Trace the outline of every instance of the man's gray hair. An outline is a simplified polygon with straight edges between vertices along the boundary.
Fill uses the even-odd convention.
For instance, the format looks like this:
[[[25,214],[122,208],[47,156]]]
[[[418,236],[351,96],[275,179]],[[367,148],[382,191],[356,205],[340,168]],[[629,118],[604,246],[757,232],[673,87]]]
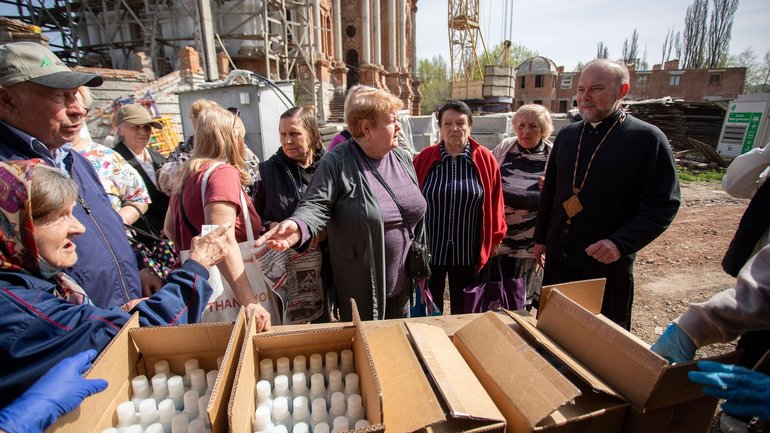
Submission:
[[[608,59],[594,59],[585,66],[584,71],[590,67],[597,67],[612,73],[616,76],[618,89],[624,84],[630,84],[630,76],[627,68],[619,63]]]

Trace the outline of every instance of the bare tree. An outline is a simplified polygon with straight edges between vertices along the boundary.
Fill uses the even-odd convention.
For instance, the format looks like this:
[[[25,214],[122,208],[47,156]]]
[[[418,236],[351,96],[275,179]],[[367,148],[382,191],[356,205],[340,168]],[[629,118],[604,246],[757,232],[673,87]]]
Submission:
[[[728,59],[729,44],[731,37],[731,30],[734,15],[738,7],[739,0],[711,0],[714,7],[711,13],[709,27],[707,35],[705,66],[710,68],[723,67]]]
[[[705,60],[705,51],[707,28],[708,6],[708,0],[694,0],[691,6],[687,8],[685,19],[685,27],[683,39],[683,49],[684,53],[683,64],[683,69],[695,69],[703,67]]]
[[[674,44],[674,50],[676,55],[676,59],[680,61],[681,63],[682,59],[682,52],[683,50],[681,32],[677,31]]]
[[[662,49],[661,68],[669,59],[670,61],[671,52],[673,48],[675,43],[674,33],[674,29],[673,27],[669,29],[663,44]]]
[[[632,64],[638,66],[639,61],[638,54],[638,42],[639,34],[636,28],[634,28],[631,38],[630,43],[628,38],[625,39],[623,44],[622,51],[622,60],[625,65]]]
[[[599,42],[597,47],[597,51],[596,58],[599,59],[607,59],[609,56],[608,52],[608,48],[603,42]]]

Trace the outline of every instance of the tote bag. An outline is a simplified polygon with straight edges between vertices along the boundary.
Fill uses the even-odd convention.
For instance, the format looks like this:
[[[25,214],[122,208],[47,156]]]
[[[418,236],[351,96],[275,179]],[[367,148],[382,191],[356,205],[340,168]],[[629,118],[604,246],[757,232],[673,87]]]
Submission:
[[[501,308],[512,310],[517,310],[524,307],[525,284],[523,278],[509,279],[503,277],[498,258],[493,256],[480,272],[480,278],[478,282],[464,289],[464,313],[481,313],[487,311],[495,311]]]
[[[241,202],[241,208],[244,214],[245,228],[247,235],[247,241],[239,243],[239,247],[244,266],[244,270],[250,286],[260,303],[270,314],[272,319],[281,318],[281,308],[279,300],[266,285],[265,276],[258,261],[253,252],[254,238],[252,227],[244,192],[241,190],[240,198]],[[232,290],[225,279],[221,275],[217,266],[213,266],[209,269],[210,275],[209,282],[213,288],[213,292],[208,304],[201,317],[201,322],[234,322],[237,317],[240,307]],[[205,206],[205,196],[208,180],[214,169],[221,164],[217,163],[208,168],[204,174],[201,186],[202,207]],[[185,250],[180,253],[182,260],[186,260],[189,256],[189,250]]]

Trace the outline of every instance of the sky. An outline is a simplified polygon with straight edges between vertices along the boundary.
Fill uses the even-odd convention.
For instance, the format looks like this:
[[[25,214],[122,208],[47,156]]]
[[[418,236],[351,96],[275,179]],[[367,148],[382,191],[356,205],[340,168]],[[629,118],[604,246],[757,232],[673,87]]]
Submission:
[[[506,0],[479,0],[481,33],[488,49],[502,42],[504,34],[510,32],[512,42],[523,45],[570,71],[580,62],[584,63],[596,57],[597,44],[601,41],[609,48],[609,58],[620,58],[624,40],[630,37],[635,27],[639,34],[639,54],[641,58],[647,46],[647,61],[650,66],[660,62],[663,42],[669,29],[673,27],[675,32],[683,30],[686,10],[693,0],[509,0],[506,4],[512,4],[512,12],[506,22],[512,17],[512,31],[503,31],[504,15]],[[770,47],[770,0],[740,0],[734,19],[729,53],[735,55],[750,46],[759,60]],[[447,28],[448,0],[417,0],[417,60],[441,55],[449,65],[450,59]]]

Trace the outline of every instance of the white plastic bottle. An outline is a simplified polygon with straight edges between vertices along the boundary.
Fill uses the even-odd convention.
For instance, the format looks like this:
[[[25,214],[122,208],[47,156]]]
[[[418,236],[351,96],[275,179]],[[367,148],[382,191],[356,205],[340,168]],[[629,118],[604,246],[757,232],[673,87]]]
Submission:
[[[301,423],[294,423],[292,433],[310,433],[309,426],[308,424],[304,422],[299,422]]]
[[[336,420],[336,418],[341,416],[345,416],[346,410],[346,406],[345,397],[342,392],[334,392],[331,397],[329,413],[329,420]]]
[[[297,397],[302,396],[307,399],[309,395],[309,391],[307,386],[306,377],[303,372],[295,372],[292,376],[292,386],[291,390],[292,398],[296,399]]]
[[[303,373],[306,377],[306,382],[309,382],[310,378],[307,367],[307,358],[303,355],[298,355],[293,358],[292,363],[292,373],[294,374],[299,373]]]
[[[369,421],[365,419],[360,419],[362,420],[357,421],[354,426],[355,429],[361,429],[370,426],[370,425]]]
[[[218,357],[216,361],[218,371],[219,370],[221,370],[224,357],[224,355],[222,355]]]
[[[133,424],[129,426],[122,429],[121,433],[143,433],[143,429],[144,430],[140,424]]]
[[[328,423],[324,422],[320,422],[313,427],[313,433],[330,433],[330,428]]]
[[[268,408],[272,408],[272,396],[271,385],[269,381],[265,380],[261,380],[256,383],[255,389],[255,398],[256,407],[267,406]]]
[[[211,393],[215,384],[218,376],[219,370],[212,370],[206,373],[206,392]]]
[[[345,378],[344,382],[345,386],[344,390],[346,397],[353,394],[360,394],[359,380],[359,376],[355,373],[349,373]]]
[[[183,413],[187,414],[189,422],[198,417],[198,401],[200,397],[197,391],[193,390],[190,390],[184,393],[184,406]]]
[[[143,429],[145,429],[150,425],[158,422],[158,413],[156,401],[152,397],[144,400],[140,403],[139,418],[140,423]]]
[[[167,377],[164,373],[154,375],[151,380],[152,386],[152,398],[156,401],[156,405],[168,397]]]
[[[346,416],[347,416],[349,425],[352,426],[358,421],[364,418],[364,409],[362,403],[362,397],[358,394],[352,394],[347,397],[347,405]]]
[[[158,360],[154,365],[154,371],[155,375],[161,374],[165,374],[167,378],[172,376],[170,369],[170,367],[168,361],[164,360]]]
[[[326,399],[322,398],[319,398],[312,401],[311,420],[311,429],[315,432],[316,426],[320,423],[326,423],[328,428],[329,419],[328,415]]]
[[[164,433],[163,426],[159,423],[154,423],[144,428],[144,433]]]
[[[194,390],[198,392],[199,397],[205,394],[207,386],[206,381],[206,372],[202,369],[198,368],[191,371],[190,374],[191,385],[190,389]]]
[[[134,424],[138,422],[136,409],[133,402],[129,401],[128,402],[124,402],[118,405],[116,412],[118,420],[118,427],[127,427]]]
[[[344,385],[342,379],[342,375],[340,370],[334,370],[330,372],[328,379],[327,396],[327,400],[331,400],[331,396],[336,392],[345,392]]]
[[[316,353],[310,355],[309,362],[309,372],[312,378],[313,374],[319,373],[323,374],[324,370],[323,369],[323,359],[321,355]]]
[[[272,384],[276,375],[274,370],[273,363],[272,359],[266,358],[260,360],[259,366],[260,372],[260,377],[259,375],[260,380],[266,380]]]
[[[284,375],[279,375],[275,377],[274,384],[273,396],[274,400],[279,397],[285,397],[288,399],[292,399],[291,391],[289,387],[289,381],[288,376]]]
[[[325,356],[324,369],[324,375],[328,383],[330,373],[335,370],[339,370],[338,361],[338,353],[333,351],[329,351],[331,352],[326,352]]]
[[[276,376],[283,375],[288,376],[286,377],[291,377],[292,371],[291,373],[291,368],[290,361],[288,357],[279,357],[276,362]]]
[[[307,398],[303,396],[299,396],[294,398],[293,402],[292,419],[293,425],[295,426],[299,423],[303,423],[310,424],[310,410]]]
[[[177,413],[173,399],[167,399],[160,402],[158,409],[159,421],[163,427],[164,433],[171,433],[171,424],[174,417]]]
[[[348,374],[355,372],[355,368],[354,364],[353,353],[351,349],[346,349],[341,352],[340,357],[340,370],[342,371],[343,377],[347,377]]]
[[[182,413],[177,415],[173,418],[171,423],[172,429],[171,428],[172,433],[188,433],[189,418],[186,413]]]
[[[273,431],[274,425],[271,419],[271,410],[267,406],[263,406],[256,409],[254,419],[252,423],[252,428],[254,433],[267,433]]]
[[[276,426],[282,425],[286,427],[287,431],[291,431],[292,427],[292,422],[291,415],[289,411],[289,402],[288,398],[284,397],[276,397],[273,401],[273,407],[271,413],[271,415],[273,422]]]
[[[141,375],[132,379],[131,383],[132,385],[132,397],[131,401],[133,402],[135,407],[135,411],[139,412],[139,405],[143,400],[151,397],[152,392],[150,387],[146,376]]]
[[[211,395],[209,394],[205,394],[199,398],[198,403],[198,418],[202,419],[204,423],[207,430],[211,429],[210,428],[210,421],[208,417],[208,413],[207,410]]]
[[[203,419],[199,418],[197,418],[189,422],[188,427],[188,433],[207,433],[207,430]]]
[[[324,377],[322,373],[316,373],[311,376],[309,393],[308,394],[308,400],[311,402],[318,398],[323,398],[325,401],[327,396],[326,389],[324,382]]]
[[[199,361],[194,358],[186,360],[184,365],[185,373],[183,378],[185,386],[189,388],[191,386],[190,377],[190,373],[194,370],[199,369]]]
[[[349,430],[348,419],[344,416],[339,416],[334,419],[333,426],[331,433],[340,433]]]
[[[183,396],[185,392],[184,384],[182,376],[173,376],[168,379],[167,385],[169,396],[168,396],[174,403],[176,411],[182,411],[184,408],[184,403]]]

